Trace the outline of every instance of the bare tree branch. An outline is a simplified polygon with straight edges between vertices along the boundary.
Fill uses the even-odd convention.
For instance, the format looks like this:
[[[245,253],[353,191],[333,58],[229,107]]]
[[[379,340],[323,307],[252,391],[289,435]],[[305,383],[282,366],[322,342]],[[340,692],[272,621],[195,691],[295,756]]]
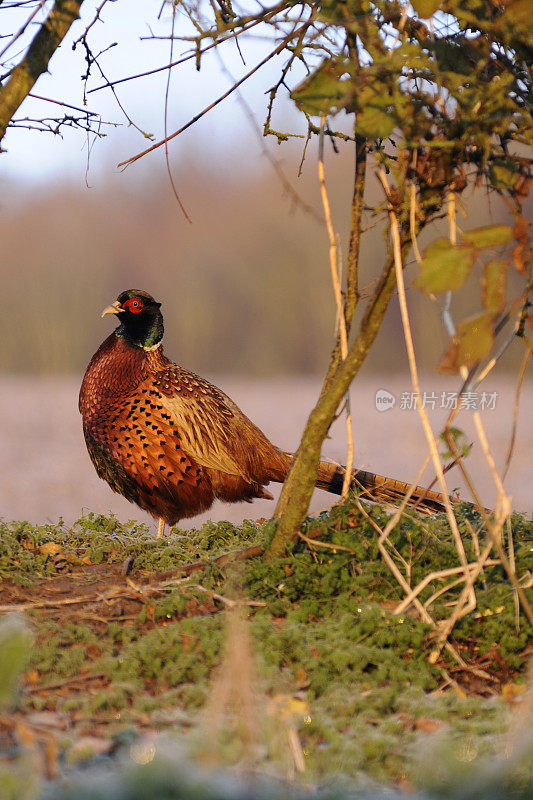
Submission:
[[[7,81],[0,89],[0,142],[3,138],[11,119],[31,90],[41,74],[47,71],[50,59],[68,32],[73,22],[79,18],[79,13],[83,0],[56,0],[50,13],[35,36],[22,60],[11,72]]]
[[[281,53],[291,39],[294,38],[295,33],[291,33],[281,41],[281,43],[253,68],[240,79],[228,90],[204,109],[196,115],[187,123],[172,134],[166,137],[140,153],[119,163],[118,167],[125,167],[134,162],[163,145],[183,132],[230,95],[249,78],[270,60]]]

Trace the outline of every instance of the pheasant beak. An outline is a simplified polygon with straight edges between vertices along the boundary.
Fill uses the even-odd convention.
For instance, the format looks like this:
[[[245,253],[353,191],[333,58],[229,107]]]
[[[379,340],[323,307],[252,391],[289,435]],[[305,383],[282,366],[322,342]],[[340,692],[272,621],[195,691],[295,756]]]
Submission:
[[[101,315],[102,319],[106,314],[119,314],[124,310],[118,300],[105,308]]]

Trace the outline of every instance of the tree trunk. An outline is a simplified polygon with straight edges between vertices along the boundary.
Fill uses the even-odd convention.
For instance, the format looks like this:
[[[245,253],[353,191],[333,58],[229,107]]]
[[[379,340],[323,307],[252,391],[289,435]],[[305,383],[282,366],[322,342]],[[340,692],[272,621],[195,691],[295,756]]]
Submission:
[[[294,458],[275,511],[275,516],[281,516],[275,535],[267,552],[267,559],[283,554],[287,545],[296,539],[307,512],[315,484],[322,445],[336,414],[338,407],[369,352],[378,332],[396,284],[393,253],[389,253],[379,283],[367,308],[356,339],[350,348],[346,359],[340,363],[309,417],[297,452]],[[408,238],[406,235],[403,244],[404,255],[408,248]]]
[[[364,206],[364,195],[366,180],[367,156],[367,141],[356,134],[355,143],[355,169],[354,190],[351,206],[349,248],[348,253],[344,313],[347,337],[349,338],[354,316],[359,300],[359,262],[361,238],[361,223]],[[322,392],[326,390],[341,361],[341,341],[339,332],[323,387]]]

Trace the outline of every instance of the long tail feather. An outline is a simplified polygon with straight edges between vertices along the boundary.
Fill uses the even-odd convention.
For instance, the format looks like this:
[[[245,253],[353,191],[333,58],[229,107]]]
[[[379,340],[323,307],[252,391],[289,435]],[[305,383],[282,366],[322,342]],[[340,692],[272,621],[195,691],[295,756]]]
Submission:
[[[395,504],[401,502],[409,491],[410,487],[409,483],[379,475],[363,470],[353,469],[351,487],[360,490],[360,496],[370,500]],[[445,511],[445,499],[443,494],[417,486],[413,490],[408,505],[429,514]],[[321,460],[316,485],[317,487],[336,494],[341,494],[344,480],[345,468],[336,464]],[[452,503],[457,503],[457,498],[449,497]]]

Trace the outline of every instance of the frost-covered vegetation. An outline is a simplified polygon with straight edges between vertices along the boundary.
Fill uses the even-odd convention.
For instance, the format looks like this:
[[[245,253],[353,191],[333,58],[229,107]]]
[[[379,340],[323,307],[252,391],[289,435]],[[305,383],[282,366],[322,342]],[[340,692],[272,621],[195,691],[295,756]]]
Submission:
[[[49,779],[66,773],[76,783],[76,767],[102,757],[113,773],[101,779],[107,797],[236,797],[250,794],[249,783],[183,771],[183,765],[169,767],[163,753],[179,751],[202,761],[207,748],[218,764],[236,763],[285,777],[301,770],[305,783],[317,786],[340,775],[354,787],[363,775],[369,797],[368,780],[411,788],[438,782],[445,797],[502,797],[504,782],[517,779],[516,798],[531,787],[531,763],[516,754],[518,738],[524,747],[528,737],[514,729],[528,703],[526,672],[532,633],[500,564],[491,562],[476,585],[477,609],[456,624],[451,639],[456,657],[444,649],[435,664],[428,658],[435,645],[435,632],[412,608],[396,613],[404,593],[379,552],[377,530],[386,524],[387,514],[381,507],[360,507],[351,500],[306,523],[304,538],[285,556],[268,563],[258,553],[273,534],[275,523],[208,524],[195,531],[173,530],[167,540],[155,540],[144,526],[88,513],[72,526],[5,523],[0,528],[0,604],[28,616],[24,627],[9,620],[18,637],[8,663],[23,671],[18,692],[3,699],[9,709],[0,720],[3,757],[0,768],[6,798],[37,797]],[[392,532],[388,546],[394,561],[413,587],[428,573],[455,567],[457,555],[446,517],[422,518],[410,511]],[[533,570],[533,523],[515,514],[512,519],[512,544],[517,575],[526,586]],[[418,596],[437,621],[448,618],[462,586],[447,577],[430,581]],[[477,515],[466,507],[457,516],[469,560],[486,539]],[[85,796],[82,789],[46,789],[46,797],[100,798],[97,780]],[[131,766],[132,747],[154,742],[150,766]],[[497,778],[482,783],[478,772],[485,759],[502,759]],[[270,782],[254,789],[252,796],[286,794],[288,787]],[[27,774],[21,766],[30,756],[42,765],[24,790]],[[239,610],[242,620],[237,634],[226,619]],[[492,795],[469,794],[472,786],[491,786]],[[157,745],[160,731],[171,737],[172,744]],[[460,785],[462,794],[443,788],[446,782]],[[32,635],[31,653],[19,643]],[[242,558],[221,559],[221,555],[237,551]],[[426,770],[428,748],[436,768]]]

